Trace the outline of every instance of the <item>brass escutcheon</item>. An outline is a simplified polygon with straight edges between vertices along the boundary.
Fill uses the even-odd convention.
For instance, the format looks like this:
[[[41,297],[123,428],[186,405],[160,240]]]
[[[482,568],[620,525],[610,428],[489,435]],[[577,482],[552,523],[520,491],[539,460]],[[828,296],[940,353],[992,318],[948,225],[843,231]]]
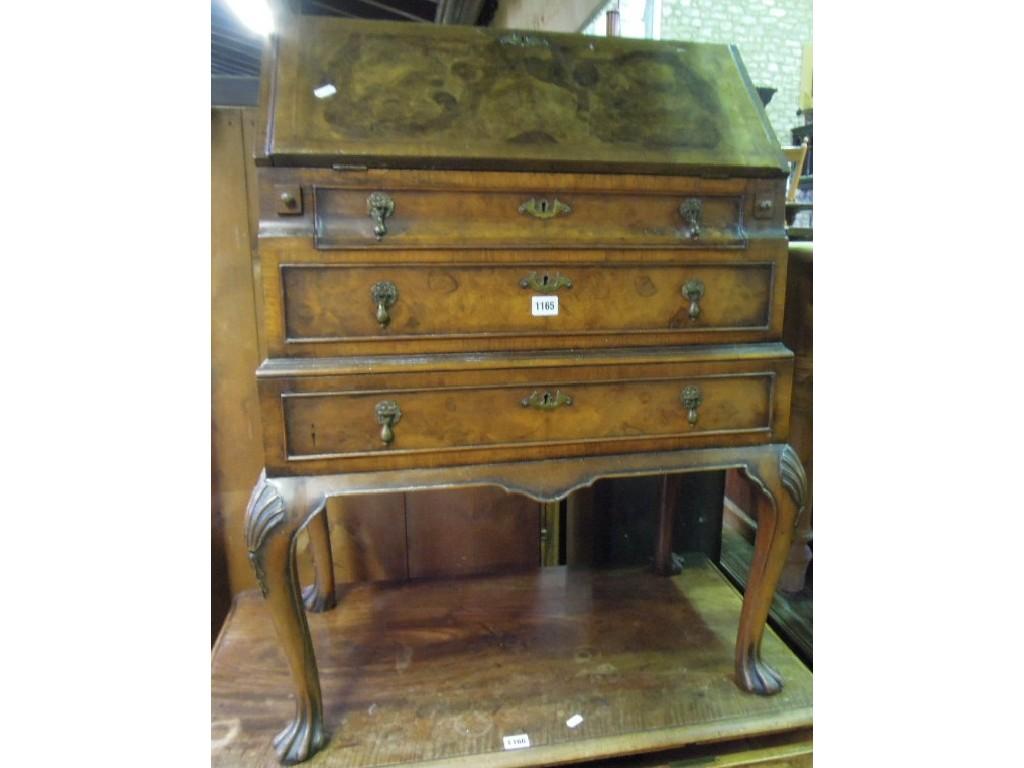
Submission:
[[[687,198],[679,205],[679,211],[689,230],[688,235],[691,239],[696,239],[700,237],[701,231],[702,209],[702,202],[700,198]]]
[[[572,207],[556,198],[549,202],[546,198],[531,198],[520,205],[518,209],[519,213],[529,215],[539,219],[550,219],[560,215],[569,215],[572,211]]]
[[[386,219],[394,214],[395,204],[392,198],[384,192],[372,192],[367,199],[367,207],[369,216],[373,219],[374,223],[373,231],[376,239],[380,241],[387,232]]]
[[[382,328],[386,327],[390,323],[390,319],[389,309],[397,302],[399,293],[396,285],[390,281],[382,281],[373,285],[371,289],[371,297],[377,306],[376,311],[376,319]]]
[[[541,393],[537,391],[532,392],[529,396],[522,399],[520,404],[524,407],[530,407],[540,410],[553,410],[562,406],[571,406],[573,402],[573,398],[557,389],[553,396],[548,390]]]
[[[705,292],[705,287],[702,281],[694,279],[689,281],[683,286],[682,291],[683,295],[690,301],[689,316],[692,320],[696,320],[699,316],[701,311],[699,303]]]
[[[702,397],[701,390],[696,386],[691,385],[684,388],[679,396],[684,407],[688,409],[688,422],[692,425],[696,425],[698,418],[698,408],[702,402]]]
[[[394,440],[395,436],[393,427],[401,420],[402,413],[396,401],[380,401],[375,406],[375,410],[377,421],[381,426],[380,437],[382,441],[385,445],[390,445]]]
[[[529,288],[542,293],[554,293],[562,288],[571,289],[573,286],[572,280],[557,273],[552,278],[546,273],[540,274],[536,272],[532,272],[519,281],[520,287],[525,288]]]

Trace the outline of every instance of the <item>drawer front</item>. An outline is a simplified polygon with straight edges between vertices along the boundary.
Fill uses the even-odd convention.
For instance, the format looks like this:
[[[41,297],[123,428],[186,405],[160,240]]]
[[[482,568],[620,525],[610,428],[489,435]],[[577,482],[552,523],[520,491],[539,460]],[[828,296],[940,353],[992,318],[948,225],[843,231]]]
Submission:
[[[350,248],[514,248],[689,247],[693,248],[744,247],[748,238],[744,230],[744,196],[736,195],[639,194],[533,191],[464,191],[379,188],[375,190],[314,187],[314,233],[318,249]]]
[[[763,340],[779,334],[776,300],[776,263],[723,264],[563,264],[555,268],[540,264],[523,266],[426,264],[389,266],[350,266],[296,263],[280,265],[281,320],[285,354],[302,356],[354,351],[376,343],[398,352],[400,342],[412,345],[462,339],[467,342],[542,348],[564,337],[566,345],[651,344]]]
[[[293,379],[283,382],[262,381],[266,419],[280,422],[275,430],[279,463],[274,470],[286,472],[320,471],[352,461],[372,468],[375,457],[388,466],[413,466],[425,463],[466,463],[487,459],[625,452],[644,446],[655,448],[767,442],[778,436],[785,417],[779,412],[789,396],[791,363],[787,358],[770,364],[742,362],[698,366],[678,364],[468,372],[432,377],[367,375],[360,377],[317,378],[313,384]]]

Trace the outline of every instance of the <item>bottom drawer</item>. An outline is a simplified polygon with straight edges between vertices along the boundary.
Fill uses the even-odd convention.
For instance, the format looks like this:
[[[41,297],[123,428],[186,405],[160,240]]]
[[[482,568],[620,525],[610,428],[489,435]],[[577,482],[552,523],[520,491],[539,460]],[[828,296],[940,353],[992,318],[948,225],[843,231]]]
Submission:
[[[274,474],[299,474],[530,459],[718,445],[732,445],[779,441],[786,437],[791,380],[791,355],[781,344],[576,356],[550,355],[513,360],[506,357],[435,356],[407,362],[379,360],[306,362],[299,368],[287,361],[269,361],[260,373],[268,467]]]

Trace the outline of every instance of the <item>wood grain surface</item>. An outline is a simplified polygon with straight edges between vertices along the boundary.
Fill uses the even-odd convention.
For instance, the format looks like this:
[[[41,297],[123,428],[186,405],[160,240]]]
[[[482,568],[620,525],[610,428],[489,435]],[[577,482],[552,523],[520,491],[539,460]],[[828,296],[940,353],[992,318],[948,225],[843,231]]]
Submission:
[[[263,413],[266,467],[272,475],[458,464],[717,445],[765,443],[786,438],[791,366],[790,353],[780,346],[758,345],[749,347],[679,348],[620,356],[602,353],[577,353],[547,359],[551,363],[564,358],[565,366],[533,367],[545,360],[537,354],[520,364],[496,354],[491,370],[484,355],[408,360],[405,372],[402,359],[368,361],[364,366],[349,358],[336,361],[349,375],[334,375],[327,361],[297,376],[276,375],[280,363],[264,364],[259,383]],[[402,411],[391,443],[384,443],[374,409],[378,402],[396,402]],[[572,402],[548,411],[521,405],[535,393],[570,397]],[[680,396],[685,388],[698,387],[702,398],[693,424]],[[451,366],[453,370],[427,371],[433,366]],[[741,359],[745,348],[752,359]]]
[[[271,122],[267,152],[277,164],[364,163],[397,167],[498,167],[650,170],[659,173],[713,171],[783,176],[787,167],[735,48],[723,45],[603,38],[465,27],[399,24],[296,16],[287,18],[280,30],[271,93]]]
[[[360,585],[343,590],[336,610],[307,617],[321,669],[328,745],[308,762],[311,767],[364,768],[438,761],[457,766],[518,766],[562,763],[803,729],[811,724],[811,675],[771,631],[765,634],[762,653],[787,681],[776,697],[751,696],[735,686],[733,656],[740,597],[702,555],[685,555],[683,574],[666,580],[643,570],[598,571],[549,568],[520,574],[439,581],[427,580],[394,586]],[[213,659],[213,767],[218,768],[273,766],[277,763],[269,740],[292,711],[287,668],[259,594],[241,594],[215,648]],[[503,751],[502,736],[528,734],[530,749]],[[576,728],[566,727],[566,720],[577,714],[584,718]]]
[[[242,534],[246,502],[263,464],[258,396],[253,374],[262,359],[259,347],[253,267],[255,208],[250,207],[249,187],[255,195],[255,169],[245,151],[247,134],[253,132],[256,110],[213,109],[211,127],[211,215],[211,408],[212,508],[214,544],[224,552],[223,560],[214,564],[214,583],[236,592],[256,585],[245,552]]]
[[[368,210],[367,190],[314,186],[316,243],[319,248],[514,247],[522,248],[683,247],[734,247],[746,245],[747,234],[741,222],[747,212],[743,194],[694,197],[702,203],[699,234],[693,235],[679,208],[687,196],[648,189],[641,193],[578,191],[574,184],[539,194],[528,188],[518,191],[521,176],[510,174],[504,190],[431,190],[403,189],[403,175],[397,172],[378,187],[390,196],[395,208],[385,222],[387,233],[377,239]],[[334,183],[339,184],[350,178],[346,173]]]

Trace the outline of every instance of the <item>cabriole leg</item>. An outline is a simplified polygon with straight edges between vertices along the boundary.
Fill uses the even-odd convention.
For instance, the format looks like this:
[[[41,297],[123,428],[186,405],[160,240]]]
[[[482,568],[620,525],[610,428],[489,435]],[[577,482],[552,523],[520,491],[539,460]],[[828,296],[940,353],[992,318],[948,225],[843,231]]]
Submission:
[[[299,592],[295,554],[295,537],[307,517],[302,500],[285,499],[275,484],[261,475],[250,500],[246,517],[246,540],[250,559],[288,661],[295,689],[296,712],[291,722],[273,741],[280,762],[289,765],[306,760],[326,743],[323,725],[322,702],[315,656]]]
[[[302,596],[305,607],[312,612],[322,612],[335,608],[335,583],[326,507],[326,504],[319,512],[315,514],[307,528],[314,567],[315,583],[303,589]]]
[[[771,456],[746,472],[759,488],[757,507],[758,524],[753,558],[744,596],[736,647],[735,667],[737,684],[745,690],[763,695],[775,694],[782,689],[781,676],[761,660],[761,643],[766,621],[776,587],[789,550],[798,516],[804,505],[806,480],[803,468],[797,455],[789,445],[783,445]]]

